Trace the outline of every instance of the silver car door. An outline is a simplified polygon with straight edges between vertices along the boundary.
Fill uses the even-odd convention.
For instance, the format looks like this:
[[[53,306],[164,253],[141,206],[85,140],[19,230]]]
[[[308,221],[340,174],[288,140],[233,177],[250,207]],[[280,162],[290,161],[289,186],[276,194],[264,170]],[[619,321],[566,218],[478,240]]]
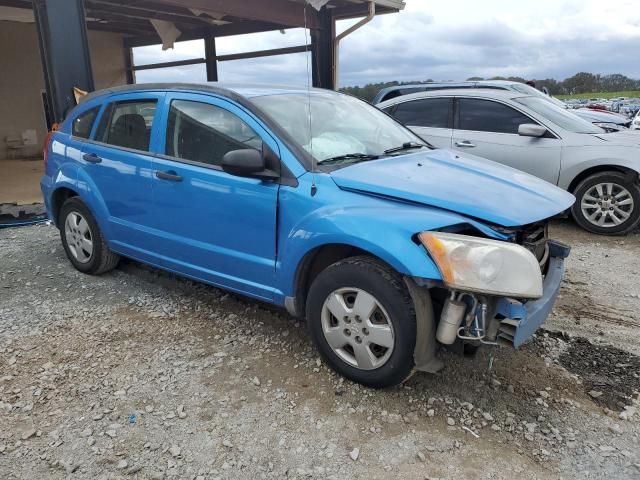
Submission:
[[[452,127],[452,111],[453,99],[449,97],[433,97],[404,101],[395,105],[389,113],[402,123],[413,131],[422,138],[433,145],[438,148],[451,148],[451,141],[453,132]]]
[[[526,172],[557,185],[561,165],[562,141],[550,132],[542,137],[528,137],[517,134],[520,124],[540,124],[510,105],[493,100],[466,97],[461,97],[456,99],[456,114],[452,145],[455,150],[483,157]]]

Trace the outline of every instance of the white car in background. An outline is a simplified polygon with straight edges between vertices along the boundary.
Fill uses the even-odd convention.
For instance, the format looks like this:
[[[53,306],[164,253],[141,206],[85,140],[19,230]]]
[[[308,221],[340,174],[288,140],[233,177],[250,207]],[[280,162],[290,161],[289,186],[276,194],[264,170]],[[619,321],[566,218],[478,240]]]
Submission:
[[[376,105],[413,130],[423,138],[438,148],[459,150],[501,163],[534,175],[569,191],[578,198],[571,211],[575,221],[586,230],[600,234],[624,234],[640,224],[640,134],[632,131],[608,133],[604,130],[537,95],[528,95],[513,91],[475,88],[468,89],[437,90],[403,95]]]
[[[633,130],[640,130],[640,109],[636,114],[633,120],[630,128]]]

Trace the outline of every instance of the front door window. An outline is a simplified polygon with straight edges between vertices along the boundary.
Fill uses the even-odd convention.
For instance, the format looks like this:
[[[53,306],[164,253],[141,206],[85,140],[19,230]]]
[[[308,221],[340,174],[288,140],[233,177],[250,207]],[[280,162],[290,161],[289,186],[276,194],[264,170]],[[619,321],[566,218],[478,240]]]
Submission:
[[[242,120],[230,112],[214,105],[191,101],[181,100],[176,100],[171,103],[168,119],[166,141],[166,155],[177,158],[210,165],[221,166],[223,156],[230,151],[244,149],[253,149],[262,150],[262,141],[259,135]]]

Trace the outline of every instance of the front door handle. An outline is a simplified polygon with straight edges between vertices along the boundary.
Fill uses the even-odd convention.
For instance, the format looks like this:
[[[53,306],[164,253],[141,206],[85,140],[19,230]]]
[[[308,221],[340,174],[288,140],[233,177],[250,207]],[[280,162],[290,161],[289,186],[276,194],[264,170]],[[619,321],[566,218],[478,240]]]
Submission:
[[[461,148],[472,148],[476,147],[476,145],[467,140],[463,141],[461,141],[455,142],[455,146]]]
[[[164,180],[176,182],[180,182],[184,179],[183,178],[182,176],[178,175],[173,171],[156,171],[156,173],[155,174],[157,178]]]
[[[88,162],[91,163],[97,164],[102,162],[102,158],[100,158],[97,154],[93,153],[87,153],[83,155],[83,159]]]

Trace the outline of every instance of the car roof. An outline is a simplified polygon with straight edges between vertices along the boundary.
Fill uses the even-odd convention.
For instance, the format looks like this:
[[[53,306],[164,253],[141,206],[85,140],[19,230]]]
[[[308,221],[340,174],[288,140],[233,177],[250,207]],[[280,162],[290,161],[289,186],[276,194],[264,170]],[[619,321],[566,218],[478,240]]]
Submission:
[[[380,90],[373,99],[373,103],[376,104],[393,92],[401,92],[407,90],[412,90],[419,89],[420,91],[441,90],[447,87],[459,89],[476,88],[509,89],[510,86],[522,83],[509,80],[466,80],[468,81],[450,82],[429,82],[417,84],[406,84],[387,87]],[[394,98],[399,96],[395,94]]]
[[[338,93],[333,91],[302,86],[271,85],[251,84],[231,84],[215,82],[205,82],[201,83],[147,83],[118,86],[92,92],[83,97],[80,102],[84,102],[98,98],[102,96],[120,93],[131,93],[149,91],[172,91],[195,92],[203,92],[222,95],[237,99],[240,97],[247,99],[260,96],[290,94],[331,94],[338,95]]]
[[[499,99],[506,100],[530,96],[511,90],[498,90],[490,88],[483,88],[461,89],[455,88],[453,89],[447,89],[424,91],[414,93],[401,96],[382,102],[376,106],[379,108],[384,108],[387,106],[423,98],[440,97],[446,96],[447,97],[473,97]]]

